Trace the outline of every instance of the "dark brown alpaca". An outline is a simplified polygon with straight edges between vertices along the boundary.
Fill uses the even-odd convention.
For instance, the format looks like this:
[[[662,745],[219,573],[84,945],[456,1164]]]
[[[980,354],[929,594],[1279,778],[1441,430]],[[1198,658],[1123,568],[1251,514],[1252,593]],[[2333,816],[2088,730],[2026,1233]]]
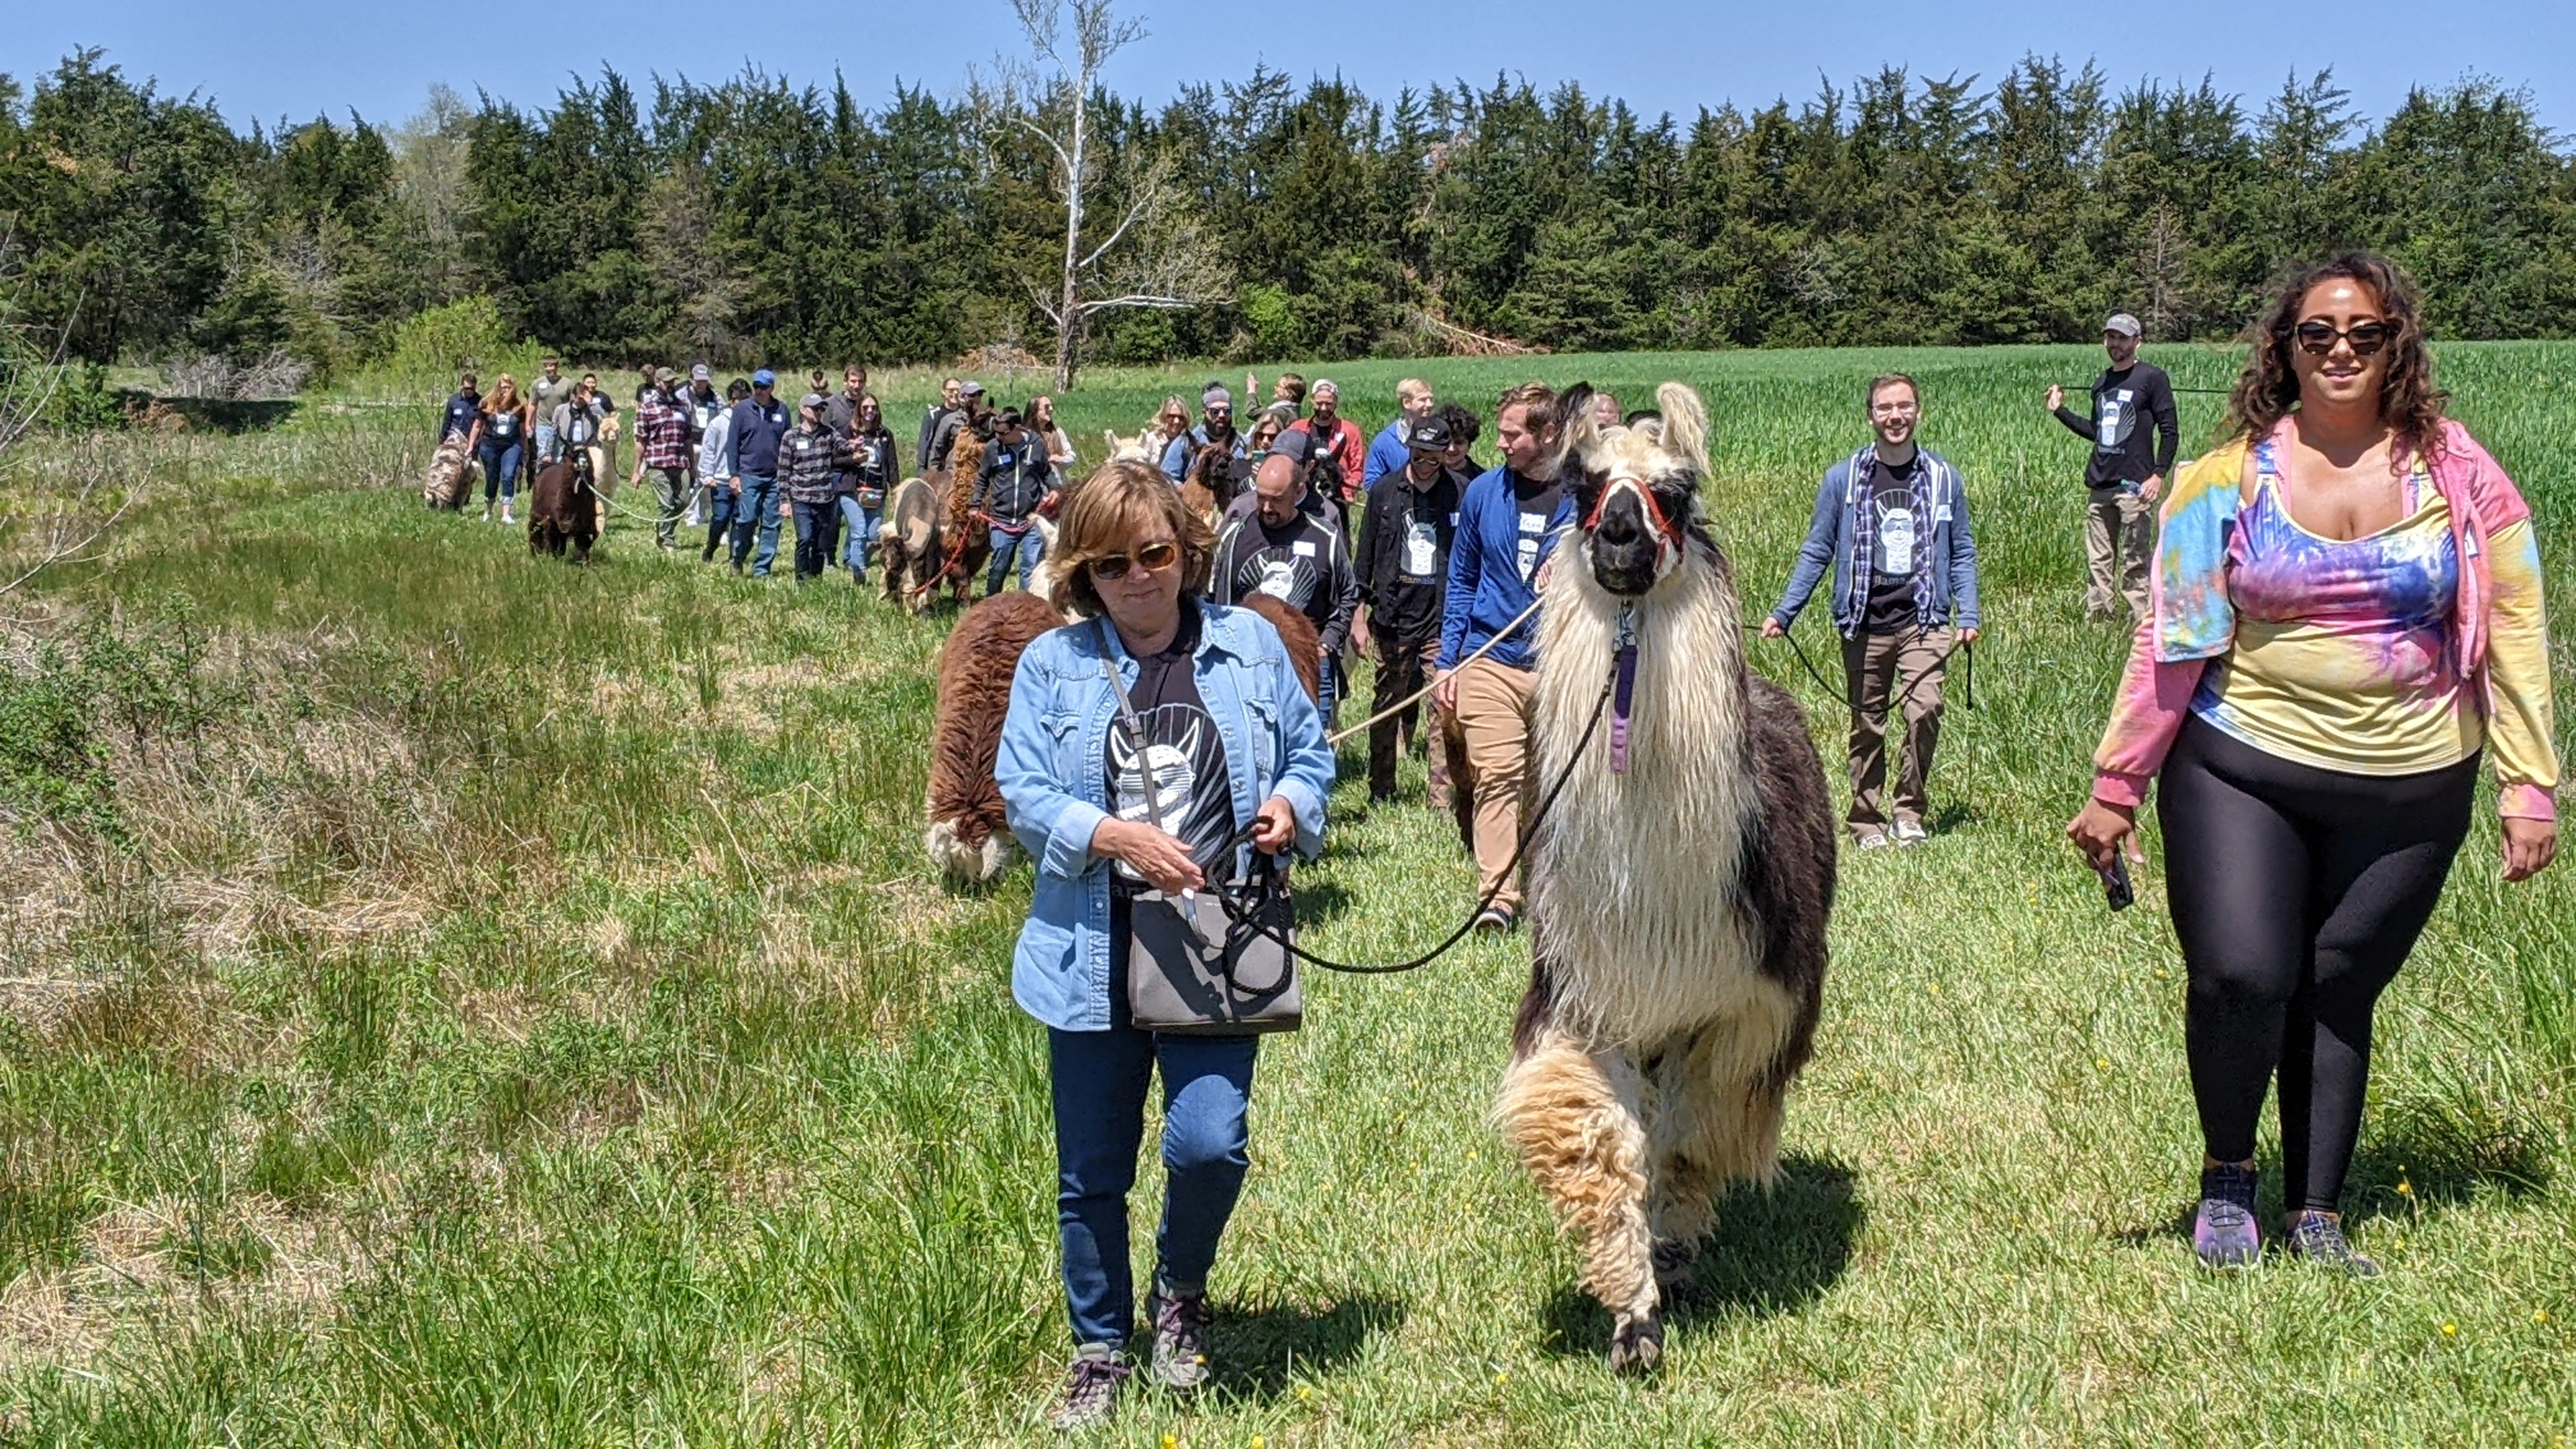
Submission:
[[[568,543],[574,548],[574,562],[587,562],[597,533],[597,494],[591,472],[590,449],[575,446],[566,449],[564,458],[540,471],[530,489],[527,529],[531,553],[563,558]]]
[[[1222,447],[1210,445],[1199,450],[1192,462],[1180,490],[1182,501],[1214,527],[1237,493],[1231,455]]]
[[[971,429],[962,430],[950,455],[940,525],[947,552],[939,567],[945,571],[952,591],[952,601],[962,607],[966,602],[970,584],[982,576],[991,555],[990,531],[971,506],[975,485],[982,469],[984,440]]]

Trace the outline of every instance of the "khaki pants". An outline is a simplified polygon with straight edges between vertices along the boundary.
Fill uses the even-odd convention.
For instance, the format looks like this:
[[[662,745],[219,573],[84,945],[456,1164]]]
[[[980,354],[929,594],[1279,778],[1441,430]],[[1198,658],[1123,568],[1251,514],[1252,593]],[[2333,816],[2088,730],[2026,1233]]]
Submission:
[[[1937,743],[1942,685],[1954,631],[1946,628],[1885,634],[1862,633],[1844,642],[1847,687],[1859,709],[1853,712],[1849,738],[1849,765],[1853,799],[1847,819],[1854,831],[1891,825],[1883,797],[1888,773],[1887,733],[1890,702],[1893,697],[1905,725],[1895,787],[1894,820],[1922,823],[1927,815],[1926,783]]]
[[[2089,579],[2086,600],[2087,616],[2094,619],[2114,616],[2113,590],[2127,601],[2132,623],[2144,617],[2149,605],[2147,574],[2155,533],[2155,511],[2135,489],[2114,486],[2090,490],[2084,520]]]
[[[1515,852],[1529,796],[1529,736],[1535,674],[1487,660],[1478,660],[1456,671],[1455,714],[1465,741],[1468,778],[1452,785],[1473,792],[1473,852],[1480,872],[1479,899],[1492,892],[1494,907],[1517,913],[1523,897],[1517,880],[1506,874]]]

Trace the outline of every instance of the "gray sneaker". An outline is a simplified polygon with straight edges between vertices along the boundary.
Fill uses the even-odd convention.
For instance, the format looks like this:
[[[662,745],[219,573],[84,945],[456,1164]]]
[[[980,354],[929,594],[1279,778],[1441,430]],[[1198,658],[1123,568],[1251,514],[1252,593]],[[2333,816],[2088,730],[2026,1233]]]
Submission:
[[[2378,1264],[2352,1247],[2335,1218],[2319,1212],[2306,1211],[2294,1215],[2288,1228],[2286,1248],[2291,1255],[2358,1278],[2377,1277],[2382,1271]]]
[[[1114,1412],[1119,1393],[1134,1369],[1120,1359],[1112,1344],[1081,1344],[1068,1370],[1058,1398],[1047,1419],[1052,1428],[1064,1433],[1085,1430],[1105,1424]]]
[[[1187,1393],[1201,1388],[1210,1375],[1207,1335],[1210,1316],[1203,1293],[1165,1295],[1158,1290],[1148,1300],[1148,1316],[1152,1323],[1150,1373],[1155,1383],[1169,1391]]]
[[[1516,929],[1517,921],[1515,913],[1507,907],[1496,905],[1486,907],[1475,918],[1472,929],[1483,934],[1506,934]]]
[[[2200,1201],[2192,1234],[2195,1252],[2203,1265],[2214,1268],[2250,1266],[2260,1260],[2261,1242],[2254,1215],[2258,1178],[2254,1171],[2223,1163],[2203,1169]]]

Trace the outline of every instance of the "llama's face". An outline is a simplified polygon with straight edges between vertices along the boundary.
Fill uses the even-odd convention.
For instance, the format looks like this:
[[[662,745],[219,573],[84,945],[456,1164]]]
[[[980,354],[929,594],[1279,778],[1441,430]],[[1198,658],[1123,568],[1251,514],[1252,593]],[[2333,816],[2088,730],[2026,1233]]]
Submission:
[[[1696,395],[1674,383],[1658,394],[1666,415],[1660,427],[1602,427],[1592,415],[1590,390],[1580,384],[1560,402],[1570,418],[1559,471],[1575,506],[1576,527],[1582,551],[1596,581],[1607,593],[1626,598],[1642,597],[1681,565],[1695,538],[1702,538],[1699,493],[1704,467],[1700,454],[1706,426]]]

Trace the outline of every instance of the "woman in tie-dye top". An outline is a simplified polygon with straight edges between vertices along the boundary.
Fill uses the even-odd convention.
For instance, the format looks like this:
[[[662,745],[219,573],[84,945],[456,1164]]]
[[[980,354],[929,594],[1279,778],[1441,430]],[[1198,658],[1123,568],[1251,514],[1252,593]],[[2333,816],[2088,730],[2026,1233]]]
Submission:
[[[2308,269],[2272,303],[2230,404],[2231,442],[2183,472],[2165,500],[2149,616],[2141,622],[2097,762],[2093,797],[2068,830],[2098,869],[2124,849],[2138,860],[2132,817],[2156,778],[2168,859],[2168,902],[2187,965],[2186,1049],[2206,1147],[2194,1249],[2213,1267],[2256,1260],[2254,1128],[2277,1074],[2289,1251],[2361,1275],[2378,1271],[2344,1239],[2337,1207],[2362,1117],[2373,1007],[2430,916],[2467,826],[2481,752],[2499,780],[2506,880],[2527,879],[2554,858],[2556,776],[2540,562],[2528,508],[2496,462],[2457,424],[2442,417],[2413,288],[2385,259],[2357,253]]]

